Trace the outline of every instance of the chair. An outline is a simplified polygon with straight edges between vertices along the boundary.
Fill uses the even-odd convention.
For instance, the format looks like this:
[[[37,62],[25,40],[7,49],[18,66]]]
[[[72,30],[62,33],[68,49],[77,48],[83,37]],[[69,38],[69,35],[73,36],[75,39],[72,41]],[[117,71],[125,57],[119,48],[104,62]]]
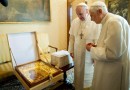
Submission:
[[[49,38],[47,33],[40,32],[36,32],[37,43],[39,51],[40,59],[50,64],[51,62],[51,53],[53,52],[57,52],[58,48],[57,48],[53,46],[49,45]]]
[[[49,38],[47,33],[40,32],[36,32],[37,43],[40,55],[40,59],[50,64],[51,64],[51,53],[53,52],[57,52],[58,48],[57,48],[53,46],[49,45]],[[73,63],[70,64],[64,67],[60,68],[61,69],[62,69],[64,73],[63,77],[64,75],[64,80],[63,80],[66,84],[67,80],[67,76],[69,76],[69,77],[68,81],[69,79],[72,83],[73,81],[73,77],[74,76],[69,74],[71,73],[72,75],[73,72],[73,67],[74,67]]]

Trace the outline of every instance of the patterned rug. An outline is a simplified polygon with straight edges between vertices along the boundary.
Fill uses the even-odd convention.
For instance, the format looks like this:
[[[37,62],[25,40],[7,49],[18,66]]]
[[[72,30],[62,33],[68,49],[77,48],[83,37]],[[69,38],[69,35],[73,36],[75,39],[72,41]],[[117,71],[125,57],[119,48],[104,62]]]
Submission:
[[[25,89],[20,82],[15,76],[11,76],[4,79],[5,80],[0,80],[0,90],[25,90]]]

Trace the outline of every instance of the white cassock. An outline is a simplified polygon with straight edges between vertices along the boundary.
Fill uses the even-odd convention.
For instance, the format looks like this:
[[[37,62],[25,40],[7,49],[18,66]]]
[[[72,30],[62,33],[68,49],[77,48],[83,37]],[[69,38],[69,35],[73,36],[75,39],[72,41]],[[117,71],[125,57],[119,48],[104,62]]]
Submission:
[[[90,57],[90,53],[86,50],[85,46],[87,42],[92,42],[96,40],[97,40],[98,36],[99,36],[101,27],[100,26],[102,25],[98,25],[94,23],[96,22],[91,21],[91,19],[89,15],[88,15],[86,20],[84,21],[82,21],[78,18],[74,19],[71,25],[70,32],[69,31],[70,36],[69,43],[68,51],[71,53],[74,53],[74,81],[75,89],[78,90],[83,90],[83,86],[84,88],[89,87],[90,87],[92,82],[94,67],[93,68],[93,63]],[[83,36],[81,37],[80,35],[82,32]]]
[[[95,61],[95,63],[94,67],[95,67],[93,80],[92,89],[93,90],[128,90],[129,78],[129,69],[130,51],[130,28],[126,20],[119,16],[108,13],[104,18],[101,23],[102,23],[102,27],[101,32],[99,38],[97,42],[97,47],[92,47],[90,51],[92,57]]]

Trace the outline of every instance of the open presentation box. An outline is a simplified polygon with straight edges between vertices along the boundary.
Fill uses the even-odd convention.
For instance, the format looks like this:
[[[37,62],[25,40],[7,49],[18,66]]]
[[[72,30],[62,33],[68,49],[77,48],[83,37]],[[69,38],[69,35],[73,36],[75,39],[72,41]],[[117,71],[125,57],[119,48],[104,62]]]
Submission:
[[[63,71],[60,69],[58,69],[51,65],[41,60],[40,60],[39,56],[39,52],[37,39],[36,34],[35,32],[27,32],[25,33],[18,33],[8,34],[8,39],[10,50],[11,55],[12,59],[12,63],[14,71],[14,73],[19,80],[26,89],[27,90],[40,90],[58,81],[63,79]]]

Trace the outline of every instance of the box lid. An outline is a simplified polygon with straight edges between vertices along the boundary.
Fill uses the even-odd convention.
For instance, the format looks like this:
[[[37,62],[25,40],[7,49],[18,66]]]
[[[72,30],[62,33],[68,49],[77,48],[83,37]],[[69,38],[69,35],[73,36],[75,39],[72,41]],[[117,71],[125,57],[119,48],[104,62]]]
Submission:
[[[14,68],[15,66],[23,64],[34,61],[39,59],[39,57],[37,45],[36,41],[35,32],[26,32],[24,33],[18,33],[8,34],[7,37],[8,35],[8,40],[11,53],[11,54],[13,65]]]

